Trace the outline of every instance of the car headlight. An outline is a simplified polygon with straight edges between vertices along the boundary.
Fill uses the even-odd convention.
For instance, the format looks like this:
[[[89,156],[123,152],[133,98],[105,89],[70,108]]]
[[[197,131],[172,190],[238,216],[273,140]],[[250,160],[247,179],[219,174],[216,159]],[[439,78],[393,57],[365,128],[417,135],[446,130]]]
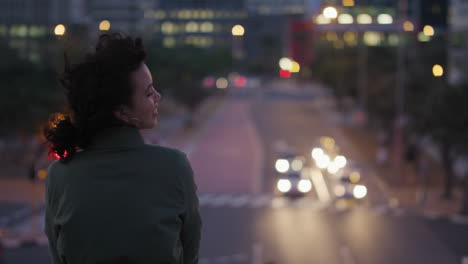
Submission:
[[[340,197],[344,196],[346,192],[346,190],[344,186],[340,185],[336,185],[334,188],[334,190],[335,196]]]
[[[301,179],[298,184],[298,190],[303,193],[305,193],[310,192],[312,188],[312,184],[310,180],[302,179]]]
[[[299,159],[295,159],[291,162],[291,166],[292,170],[296,171],[296,172],[300,171],[303,167],[303,161]]]
[[[330,164],[330,157],[328,155],[324,154],[323,155],[319,157],[320,158],[315,160],[315,161],[318,168],[322,169],[326,169]]]
[[[321,158],[324,154],[324,153],[323,149],[319,148],[314,148],[311,153],[312,158],[315,160],[317,160]]]
[[[340,155],[336,157],[335,156],[334,163],[340,168],[344,168],[346,166],[347,162],[347,161],[346,157],[345,157],[341,155]]]
[[[285,179],[280,179],[277,183],[277,187],[280,192],[285,193],[291,190],[291,182],[289,180]]]
[[[330,174],[334,174],[338,172],[340,168],[339,165],[338,166],[335,162],[331,162],[328,166],[327,170]]]
[[[367,194],[367,190],[366,186],[362,185],[355,185],[353,189],[353,196],[357,199],[363,199]]]
[[[288,171],[290,166],[289,163],[289,161],[285,159],[277,159],[275,163],[275,169],[280,173],[284,173]]]

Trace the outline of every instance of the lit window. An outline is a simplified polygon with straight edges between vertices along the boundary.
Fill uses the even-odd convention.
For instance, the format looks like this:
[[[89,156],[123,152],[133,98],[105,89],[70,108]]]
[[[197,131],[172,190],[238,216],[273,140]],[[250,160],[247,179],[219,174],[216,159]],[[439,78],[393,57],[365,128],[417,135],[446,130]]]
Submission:
[[[337,49],[342,49],[344,48],[344,44],[342,40],[337,40],[339,41],[335,41],[334,44],[334,48]]]
[[[343,6],[353,6],[355,5],[354,0],[343,0],[342,2]]]
[[[44,33],[40,30],[42,29],[38,26],[31,26],[29,32],[29,36],[35,38],[33,37],[38,37],[42,35]]]
[[[166,16],[166,12],[162,11],[156,11],[155,14],[155,18],[158,19],[164,19]]]
[[[201,32],[213,32],[214,28],[213,23],[209,22],[205,22],[201,24],[200,29]]]
[[[391,24],[393,23],[393,19],[391,15],[387,14],[380,14],[379,16],[378,14],[377,20],[379,24]]]
[[[163,46],[167,48],[171,48],[175,46],[176,45],[176,41],[175,38],[171,37],[165,37],[163,40]]]
[[[6,36],[7,33],[7,29],[5,25],[0,25],[0,36]]]
[[[345,32],[343,36],[345,42],[350,46],[355,46],[357,43],[357,34],[355,32],[347,31],[349,32]]]
[[[350,14],[340,14],[338,17],[338,23],[341,24],[352,24],[354,19],[353,18]]]
[[[186,10],[180,10],[179,12],[178,10],[177,17],[180,19],[189,19],[190,17],[190,11]]]
[[[164,22],[161,26],[161,31],[165,34],[174,34],[176,31],[176,27],[173,23],[169,22]]]
[[[400,37],[396,34],[389,34],[388,39],[388,44],[391,46],[398,46],[399,38]]]
[[[200,18],[203,19],[207,19],[208,18],[207,11],[205,10],[201,10],[200,13]]]
[[[317,16],[315,20],[317,24],[327,24],[331,23],[331,20],[323,15],[324,14],[321,14]]]
[[[380,44],[383,38],[381,34],[378,32],[365,32],[363,38],[364,43],[369,46],[376,46]]]
[[[357,17],[357,22],[360,24],[371,24],[372,22],[372,17],[370,15],[366,14],[359,14]]]
[[[329,41],[336,41],[338,38],[336,33],[334,32],[327,32],[326,35],[326,39]]]
[[[28,27],[25,25],[19,25],[17,28],[17,29],[16,33],[18,37],[26,37],[28,34]]]
[[[206,19],[207,18],[209,19],[214,18],[214,12],[211,10],[207,10],[206,13],[207,11],[206,15]]]
[[[188,32],[198,32],[199,28],[198,24],[196,22],[190,21],[192,22],[187,23],[185,27],[185,31]]]

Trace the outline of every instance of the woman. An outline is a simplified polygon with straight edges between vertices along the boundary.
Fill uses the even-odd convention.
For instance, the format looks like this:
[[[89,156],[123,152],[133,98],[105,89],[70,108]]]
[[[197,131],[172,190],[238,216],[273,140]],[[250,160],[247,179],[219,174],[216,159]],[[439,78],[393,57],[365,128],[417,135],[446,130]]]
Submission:
[[[145,145],[139,129],[151,129],[156,125],[160,95],[155,89],[151,74],[144,62],[145,54],[141,40],[116,34],[103,34],[99,39],[94,53],[87,56],[83,62],[66,68],[60,82],[65,89],[70,111],[70,115],[59,115],[52,119],[46,135],[52,154],[60,156],[60,160],[53,163],[48,170],[46,189],[46,230],[54,264],[120,263],[197,263],[201,224],[192,169],[185,155],[179,151],[159,146]]]

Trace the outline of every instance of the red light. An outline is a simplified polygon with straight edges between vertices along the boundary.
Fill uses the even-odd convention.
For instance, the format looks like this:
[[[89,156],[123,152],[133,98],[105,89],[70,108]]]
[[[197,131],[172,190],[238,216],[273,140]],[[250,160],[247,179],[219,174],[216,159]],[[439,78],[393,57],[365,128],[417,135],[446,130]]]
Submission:
[[[280,74],[280,78],[290,78],[291,76],[291,72],[288,70],[284,70],[280,69],[279,76]]]
[[[215,86],[215,78],[211,77],[206,77],[203,81],[203,86],[206,88],[211,88]]]
[[[243,87],[247,85],[247,80],[246,78],[242,76],[238,76],[235,80],[235,86],[238,87]]]

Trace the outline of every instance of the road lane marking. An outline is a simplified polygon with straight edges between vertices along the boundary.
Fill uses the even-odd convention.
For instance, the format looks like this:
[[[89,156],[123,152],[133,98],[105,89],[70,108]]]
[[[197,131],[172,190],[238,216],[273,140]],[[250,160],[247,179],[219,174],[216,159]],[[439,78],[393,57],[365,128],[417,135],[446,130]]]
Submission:
[[[346,246],[341,246],[339,252],[340,250],[340,255],[343,262],[343,264],[356,264],[356,263],[352,255],[350,248]]]
[[[266,194],[258,197],[251,203],[251,207],[253,208],[257,208],[262,207],[267,205],[271,203],[272,197],[270,195]]]
[[[199,196],[199,202],[200,206],[206,205],[209,204],[210,200],[211,200],[216,196],[213,194],[201,194],[197,195]]]
[[[320,201],[325,202],[329,202],[331,198],[326,184],[322,174],[319,169],[309,169],[311,179],[315,188],[318,197]]]
[[[239,207],[246,205],[249,201],[250,200],[250,196],[248,195],[240,195],[242,196],[233,199],[230,204],[231,204],[231,206],[236,208]]]
[[[218,197],[214,198],[211,200],[211,204],[216,207],[217,206],[222,206],[222,205],[227,203],[232,197],[232,195],[228,194],[223,194]]]

